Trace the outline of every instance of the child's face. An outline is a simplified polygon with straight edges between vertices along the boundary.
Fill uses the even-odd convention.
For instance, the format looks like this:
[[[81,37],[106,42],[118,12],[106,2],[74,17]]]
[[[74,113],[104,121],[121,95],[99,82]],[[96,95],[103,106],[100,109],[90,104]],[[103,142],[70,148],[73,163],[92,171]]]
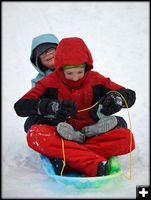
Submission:
[[[55,49],[53,48],[51,48],[47,50],[39,56],[41,64],[47,68],[50,69],[55,69],[54,64],[54,59]]]
[[[72,69],[67,69],[63,71],[64,73],[65,78],[69,80],[75,81],[79,81],[78,80],[83,78],[85,71],[85,69],[83,68],[70,68]]]

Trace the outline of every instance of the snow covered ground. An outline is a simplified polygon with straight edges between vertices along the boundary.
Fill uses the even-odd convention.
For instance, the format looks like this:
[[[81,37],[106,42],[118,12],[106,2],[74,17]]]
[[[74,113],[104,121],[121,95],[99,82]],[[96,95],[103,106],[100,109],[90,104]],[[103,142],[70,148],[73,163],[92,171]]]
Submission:
[[[146,185],[150,184],[149,175],[150,166],[149,165],[149,69],[149,2],[49,2],[2,2],[2,165],[2,197],[5,198],[136,198],[136,185]],[[103,188],[78,190],[74,188],[60,185],[46,175],[43,170],[41,162],[37,153],[28,148],[26,141],[26,135],[23,129],[25,118],[21,118],[17,116],[13,108],[15,102],[31,88],[31,79],[35,77],[37,73],[29,61],[31,44],[32,38],[42,33],[55,33],[60,40],[65,37],[70,37],[75,36],[83,38],[92,53],[94,61],[94,69],[98,71],[105,76],[109,77],[114,81],[126,87],[136,91],[137,99],[135,105],[129,109],[132,122],[132,129],[135,137],[136,147],[132,154],[132,180],[124,179],[116,188],[114,181],[109,186]],[[124,173],[129,175],[129,154],[119,157],[123,166]],[[127,110],[122,110],[118,114],[125,117],[129,125]]]

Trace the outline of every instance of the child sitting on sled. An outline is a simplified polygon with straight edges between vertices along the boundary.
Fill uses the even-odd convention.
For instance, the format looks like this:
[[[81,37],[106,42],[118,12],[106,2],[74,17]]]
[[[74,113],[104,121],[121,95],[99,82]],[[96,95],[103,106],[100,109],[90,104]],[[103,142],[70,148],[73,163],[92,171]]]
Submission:
[[[64,148],[67,165],[74,170],[82,173],[88,176],[101,176],[107,174],[107,167],[108,159],[112,156],[127,154],[130,150],[129,138],[131,133],[128,128],[120,127],[116,127],[118,121],[112,116],[108,116],[111,121],[113,121],[112,126],[107,129],[107,132],[101,134],[101,126],[98,122],[96,123],[97,133],[95,128],[90,129],[90,126],[95,124],[95,122],[90,111],[90,110],[84,108],[89,108],[98,101],[100,102],[102,115],[111,115],[126,107],[119,93],[122,94],[127,102],[129,108],[135,103],[135,92],[111,81],[111,80],[96,72],[92,71],[93,66],[93,62],[91,54],[88,48],[82,39],[78,38],[64,38],[59,44],[56,51],[55,60],[56,71],[37,82],[34,88],[28,92],[20,99],[15,103],[14,107],[18,115],[22,117],[38,115],[43,116],[48,116],[54,114],[56,119],[63,121],[56,126],[45,124],[35,124],[27,131],[27,140],[29,147],[38,152],[52,158],[54,157],[63,159],[63,155],[61,142],[61,138],[64,137]],[[132,134],[132,150],[135,148],[134,139]],[[110,91],[118,91],[116,93]]]

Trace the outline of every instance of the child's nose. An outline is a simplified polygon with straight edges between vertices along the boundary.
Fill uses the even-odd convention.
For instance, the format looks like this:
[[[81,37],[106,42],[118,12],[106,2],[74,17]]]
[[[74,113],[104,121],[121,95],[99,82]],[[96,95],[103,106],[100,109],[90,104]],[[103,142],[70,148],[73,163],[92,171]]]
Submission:
[[[73,81],[78,81],[79,80],[79,76],[77,75],[76,74],[73,78]]]

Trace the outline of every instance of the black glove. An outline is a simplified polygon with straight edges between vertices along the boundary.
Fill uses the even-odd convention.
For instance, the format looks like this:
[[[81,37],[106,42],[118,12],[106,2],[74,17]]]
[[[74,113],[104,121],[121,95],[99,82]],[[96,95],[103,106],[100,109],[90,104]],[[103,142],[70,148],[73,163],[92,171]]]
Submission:
[[[45,116],[49,115],[54,114],[57,119],[59,119],[59,121],[65,121],[69,116],[73,116],[75,115],[77,111],[76,106],[73,101],[67,100],[60,101],[58,100],[51,100],[47,98],[43,99],[41,99],[38,103],[38,114],[41,115]]]
[[[57,110],[58,111],[60,103],[60,101],[56,100],[51,100],[47,98],[45,98],[40,100],[39,100],[37,108],[37,114],[41,115],[46,116],[50,114],[56,114]]]
[[[101,113],[105,114],[106,115],[111,115],[121,110],[123,106],[123,102],[122,98],[119,94],[115,93],[112,93],[112,92],[108,94],[100,100],[101,105],[102,103],[102,108]]]
[[[134,91],[130,89],[123,88],[118,90],[117,90],[114,92],[111,92],[106,95],[100,99],[99,103],[93,108],[92,108],[90,112],[93,119],[96,123],[100,118],[101,120],[102,114],[107,115],[111,115],[121,110],[121,108],[126,108],[128,105],[128,109],[129,108],[134,104],[136,99],[136,95],[135,91]],[[125,102],[126,100],[127,104],[126,106]],[[124,97],[125,101],[123,99]],[[116,92],[117,91],[117,94]],[[118,94],[119,93],[121,94]]]
[[[71,117],[76,115],[77,111],[77,109],[75,103],[69,100],[65,100],[61,102],[59,106],[58,110],[56,114],[56,118],[60,120],[61,121],[66,121],[67,118],[71,116]]]

